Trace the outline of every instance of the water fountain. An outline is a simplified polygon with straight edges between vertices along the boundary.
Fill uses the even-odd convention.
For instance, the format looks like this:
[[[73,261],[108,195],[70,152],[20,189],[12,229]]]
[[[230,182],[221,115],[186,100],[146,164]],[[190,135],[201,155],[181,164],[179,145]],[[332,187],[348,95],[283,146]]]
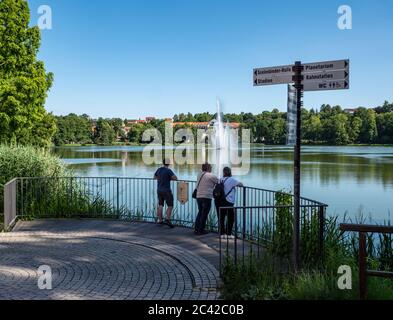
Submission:
[[[231,138],[231,130],[229,122],[225,127],[221,104],[219,100],[217,100],[217,114],[216,119],[214,122],[214,128],[213,149],[215,153],[215,170],[217,175],[221,177],[222,175],[223,168],[230,165],[230,160],[229,153],[233,146],[233,142]]]

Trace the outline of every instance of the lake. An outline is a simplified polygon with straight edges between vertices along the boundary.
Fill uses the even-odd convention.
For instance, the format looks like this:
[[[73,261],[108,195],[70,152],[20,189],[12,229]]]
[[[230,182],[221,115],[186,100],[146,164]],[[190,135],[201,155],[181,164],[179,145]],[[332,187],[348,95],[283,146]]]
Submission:
[[[302,196],[323,202],[329,205],[328,214],[333,215],[338,215],[342,218],[346,215],[354,219],[361,214],[367,219],[371,217],[374,221],[381,222],[390,219],[390,214],[393,210],[393,147],[379,147],[369,146],[349,147],[307,146],[302,149]],[[116,146],[106,147],[94,146],[92,147],[65,147],[55,148],[54,152],[62,158],[75,172],[77,176],[98,177],[152,177],[157,167],[145,165],[142,159],[142,146]],[[251,152],[251,169],[248,175],[238,177],[245,185],[267,189],[292,191],[293,187],[293,148],[281,146],[273,146],[253,145]],[[200,166],[183,165],[173,167],[180,179],[195,180]]]

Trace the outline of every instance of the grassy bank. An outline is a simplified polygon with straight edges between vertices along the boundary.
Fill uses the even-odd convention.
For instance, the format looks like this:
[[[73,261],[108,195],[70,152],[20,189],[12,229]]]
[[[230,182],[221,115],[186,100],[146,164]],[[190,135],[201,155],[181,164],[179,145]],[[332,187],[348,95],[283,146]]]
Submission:
[[[302,271],[298,273],[293,272],[290,261],[291,257],[292,234],[291,215],[288,211],[277,212],[277,228],[273,242],[265,244],[263,256],[259,259],[251,256],[245,259],[246,263],[235,265],[231,257],[227,257],[223,271],[223,279],[224,283],[223,294],[224,299],[235,300],[353,300],[359,299],[358,266],[358,256],[359,240],[357,234],[344,234],[340,232],[337,218],[328,218],[326,222],[324,263],[320,264],[315,246],[317,242],[315,232],[317,220],[311,219],[308,228],[303,229],[301,236],[301,251]],[[368,235],[368,269],[375,270],[393,271],[393,237],[389,235]],[[384,299],[393,300],[393,283],[392,279],[375,278],[369,277],[368,282],[368,299]],[[352,290],[339,290],[338,282],[340,275],[337,270],[343,265],[351,267],[352,273]]]
[[[338,217],[330,217],[325,220],[324,253],[321,257],[318,245],[318,237],[319,221],[317,212],[311,212],[311,216],[307,219],[302,220],[300,244],[300,257],[303,270],[299,273],[293,272],[291,261],[292,254],[293,220],[293,211],[286,207],[277,208],[274,233],[271,237],[272,241],[263,242],[263,254],[259,259],[251,255],[246,258],[244,263],[235,265],[232,257],[227,256],[223,270],[223,298],[231,300],[263,300],[267,299],[276,300],[343,300],[358,299],[358,252],[359,244],[358,233],[342,233],[339,229]],[[367,239],[368,269],[375,270],[393,271],[393,235],[373,235],[369,234]],[[368,299],[393,299],[393,281],[389,279],[369,278],[368,284],[369,292]],[[349,266],[352,271],[352,290],[340,290],[338,286],[339,275],[337,270],[344,265]],[[275,206],[291,205],[291,197],[284,193],[276,193]],[[364,219],[360,217],[355,223],[364,223]]]

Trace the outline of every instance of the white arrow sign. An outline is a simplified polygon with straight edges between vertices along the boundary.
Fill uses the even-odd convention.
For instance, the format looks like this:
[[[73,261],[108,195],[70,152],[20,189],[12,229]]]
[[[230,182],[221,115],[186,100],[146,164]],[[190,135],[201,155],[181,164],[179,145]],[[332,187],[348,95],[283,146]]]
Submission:
[[[349,60],[337,60],[335,61],[330,61],[313,63],[303,64],[303,73],[307,73],[314,72],[323,71],[344,70],[349,70],[349,66],[350,66]]]
[[[286,66],[282,66],[263,68],[254,69],[254,77],[253,81],[255,86],[271,85],[278,84],[283,84],[292,83],[294,74],[292,65],[288,65]]]
[[[272,85],[279,84],[288,84],[293,82],[293,75],[291,74],[289,75],[283,75],[285,76],[279,75],[275,75],[260,77],[254,77],[254,86]]]
[[[305,91],[333,90],[348,89],[349,87],[349,74],[350,60],[334,60],[336,61],[331,61],[301,64],[302,69],[301,73],[303,86]],[[260,86],[280,84],[290,84],[295,82],[295,65],[286,65],[284,66],[280,66],[254,69],[253,74],[253,80],[254,86]]]
[[[313,82],[323,80],[329,81],[338,80],[347,80],[349,76],[349,72],[345,70],[338,70],[334,71],[313,73],[307,73],[303,75],[303,83],[309,82]]]
[[[326,81],[312,82],[308,82],[304,83],[303,88],[304,91],[311,91],[332,90],[338,90],[349,89],[349,81],[345,80],[341,80],[339,81]]]

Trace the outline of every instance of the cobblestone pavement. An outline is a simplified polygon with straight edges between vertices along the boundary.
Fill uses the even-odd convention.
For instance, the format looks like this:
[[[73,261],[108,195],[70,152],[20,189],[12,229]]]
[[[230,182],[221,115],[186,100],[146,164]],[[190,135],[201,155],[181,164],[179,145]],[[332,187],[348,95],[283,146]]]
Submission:
[[[0,234],[0,299],[42,300],[49,299],[67,300],[71,299],[80,300],[129,300],[154,299],[177,300],[218,299],[219,274],[215,266],[201,256],[189,250],[191,245],[185,246],[177,245],[141,236],[145,227],[147,234],[162,232],[157,226],[107,221],[102,222],[86,221],[40,221],[37,228],[37,222],[20,222],[13,233]],[[38,268],[44,264],[52,268],[52,290],[39,290],[38,285]],[[210,250],[211,255],[218,254],[200,241],[200,245],[206,252]],[[163,238],[168,237],[167,231],[163,230]],[[193,239],[193,245],[198,246],[198,241]],[[179,232],[190,232],[178,228]]]

